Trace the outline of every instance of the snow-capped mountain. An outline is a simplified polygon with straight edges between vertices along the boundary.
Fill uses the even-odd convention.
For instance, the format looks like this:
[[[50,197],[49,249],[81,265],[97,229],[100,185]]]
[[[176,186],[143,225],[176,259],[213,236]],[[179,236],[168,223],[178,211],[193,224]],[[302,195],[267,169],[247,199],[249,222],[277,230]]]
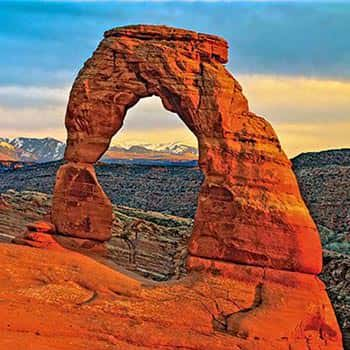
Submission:
[[[37,138],[32,138],[20,137],[14,139],[0,138],[0,159],[5,160],[27,162],[36,162],[41,163],[59,160],[63,158],[65,147],[65,143],[62,142],[53,138],[45,138],[41,139]]]
[[[167,144],[154,144],[156,145],[148,144],[144,145],[145,148],[148,149],[155,151],[162,152],[167,152],[171,154],[181,154],[190,153],[198,156],[198,152],[197,148],[180,143],[169,143]]]
[[[104,161],[113,162],[143,163],[151,163],[168,162],[172,163],[177,162],[192,162],[198,160],[198,152],[197,148],[180,143],[174,142],[175,143],[157,144],[116,144],[110,147],[103,158]]]
[[[0,138],[0,161],[9,160],[9,161],[13,161],[17,160],[16,148],[12,145],[10,144],[8,139],[2,138]]]
[[[144,151],[144,152],[148,151],[159,152],[171,154],[177,154],[179,155],[188,153],[191,154],[198,155],[198,151],[196,147],[186,145],[182,143],[178,142],[171,143],[152,144],[148,143],[142,144],[128,143],[124,143],[116,144],[110,148],[110,150],[115,149],[122,149],[126,151],[134,151],[139,150],[140,152]]]
[[[108,162],[133,163],[141,163],[145,164],[154,163],[193,162],[198,160],[198,151],[196,147],[186,145],[180,142],[171,142],[173,143],[152,144],[148,143],[144,144],[131,143],[127,144],[116,144],[110,147],[101,160]],[[64,157],[65,143],[53,138],[33,138],[19,137],[14,139],[4,138],[0,138],[0,161],[36,162],[42,163],[60,160]]]

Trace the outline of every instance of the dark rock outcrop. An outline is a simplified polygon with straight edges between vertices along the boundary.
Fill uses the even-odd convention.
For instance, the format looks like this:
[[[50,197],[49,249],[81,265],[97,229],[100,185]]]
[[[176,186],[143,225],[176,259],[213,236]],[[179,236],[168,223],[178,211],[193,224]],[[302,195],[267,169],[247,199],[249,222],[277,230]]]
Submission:
[[[342,149],[340,150],[335,150],[302,154],[292,160],[294,170],[296,174],[302,194],[313,217],[317,224],[324,227],[329,230],[328,236],[331,236],[329,244],[333,243],[332,249],[350,254],[350,193],[349,189],[350,177],[350,149]]]

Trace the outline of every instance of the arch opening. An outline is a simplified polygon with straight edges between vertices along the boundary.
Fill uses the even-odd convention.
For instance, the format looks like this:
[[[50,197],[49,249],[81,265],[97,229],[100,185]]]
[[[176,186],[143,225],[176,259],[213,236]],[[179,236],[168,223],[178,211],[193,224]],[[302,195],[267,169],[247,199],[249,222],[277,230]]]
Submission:
[[[180,165],[182,162],[198,160],[198,140],[189,128],[185,124],[179,115],[176,113],[166,110],[158,96],[153,96],[140,99],[136,104],[127,110],[121,127],[112,138],[109,150],[102,157],[103,160],[113,159],[116,155],[111,154],[111,147],[118,151],[118,147],[122,147],[128,149],[135,145],[145,146],[146,150],[163,152],[168,151],[174,162]],[[177,149],[165,149],[167,145],[189,146],[188,149],[182,149],[178,146]],[[130,159],[135,160],[132,156],[138,157],[130,151]],[[157,154],[154,154],[154,159],[157,160]],[[160,160],[163,154],[159,154]],[[149,156],[152,156],[151,151]]]
[[[145,277],[157,280],[167,280],[184,276],[188,242],[192,232],[194,215],[196,210],[200,186],[204,176],[198,166],[198,152],[197,139],[177,114],[166,110],[157,96],[141,98],[135,105],[127,110],[122,126],[113,137],[109,148],[101,158],[101,163],[96,168],[97,177],[104,191],[112,202],[114,215],[112,227],[112,236],[108,243],[108,253],[114,262]]]

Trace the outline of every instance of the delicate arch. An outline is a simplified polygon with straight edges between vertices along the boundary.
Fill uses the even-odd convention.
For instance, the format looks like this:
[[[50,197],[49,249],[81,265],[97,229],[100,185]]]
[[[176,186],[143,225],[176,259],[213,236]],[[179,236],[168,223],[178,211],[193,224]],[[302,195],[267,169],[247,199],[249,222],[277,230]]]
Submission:
[[[199,140],[199,163],[205,177],[199,196],[198,206],[189,251],[193,256],[304,272],[317,273],[321,270],[321,247],[317,230],[302,199],[289,161],[281,149],[278,139],[271,126],[262,118],[250,113],[246,99],[239,84],[222,65],[227,62],[227,43],[222,39],[214,36],[162,26],[141,25],[116,28],[106,32],[104,38],[92,56],[85,64],[75,81],[70,96],[66,117],[68,136],[65,158],[67,162],[58,172],[53,201],[53,220],[59,233],[98,240],[109,239],[112,219],[111,203],[98,183],[92,164],[96,162],[107,149],[112,138],[122,126],[127,110],[144,97],[155,95],[160,97],[165,108],[178,114]],[[89,176],[79,176],[80,172],[89,172]],[[84,197],[78,192],[82,189]]]

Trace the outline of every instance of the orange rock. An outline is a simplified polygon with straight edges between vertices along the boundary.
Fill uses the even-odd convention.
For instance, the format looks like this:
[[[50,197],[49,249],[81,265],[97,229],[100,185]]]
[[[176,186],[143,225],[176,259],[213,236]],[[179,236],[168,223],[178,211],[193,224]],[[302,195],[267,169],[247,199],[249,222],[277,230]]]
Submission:
[[[47,233],[55,233],[56,230],[54,225],[52,223],[45,221],[35,221],[37,222],[27,224],[27,229],[30,231],[40,232]]]
[[[6,200],[0,197],[0,209],[4,210],[7,209],[8,209],[8,203],[5,201]]]
[[[267,349],[276,350],[342,350],[341,335],[323,284],[313,275],[219,262],[193,257],[189,260],[193,270],[200,268],[201,272],[192,272],[186,279],[169,283],[151,283],[126,276],[80,254],[66,250],[58,251],[33,249],[28,247],[0,244],[0,348],[8,350],[26,349],[45,350],[121,349],[125,350],[158,349],[263,350]]]
[[[107,255],[107,251],[105,246],[102,242],[66,236],[54,235],[41,232],[30,232],[26,232],[22,237],[18,237],[14,238],[12,242],[18,244],[27,245],[38,248],[47,249],[60,250],[64,249],[68,249],[81,252],[87,254],[95,254],[101,257]]]
[[[102,189],[96,177],[95,171],[92,165],[88,164],[74,163],[70,162],[59,169],[54,190],[52,220],[56,227],[58,232],[62,234],[102,241],[107,240],[111,238],[112,216],[112,204]]]
[[[26,245],[37,248],[59,250],[61,250],[65,248],[60,244],[56,240],[54,235],[48,234],[41,232],[34,232],[28,231],[30,232],[25,232],[25,234],[21,237],[17,237],[12,240],[12,242],[17,244]]]
[[[65,158],[68,162],[59,172],[55,189],[53,211],[53,221],[60,233],[86,238],[102,240],[110,238],[111,212],[110,203],[97,181],[91,164],[96,162],[107,149],[112,138],[122,126],[127,110],[144,97],[155,95],[160,97],[165,108],[177,114],[198,138],[199,150],[199,163],[205,177],[199,196],[198,206],[192,238],[189,245],[190,253],[194,256],[203,257],[252,265],[317,274],[322,270],[320,239],[315,225],[303,201],[289,161],[284,153],[273,129],[267,121],[250,112],[241,87],[223,65],[227,60],[227,43],[223,39],[209,35],[162,26],[141,25],[116,28],[106,32],[104,38],[93,55],[85,64],[74,83],[67,108],[66,121],[68,136]]]

